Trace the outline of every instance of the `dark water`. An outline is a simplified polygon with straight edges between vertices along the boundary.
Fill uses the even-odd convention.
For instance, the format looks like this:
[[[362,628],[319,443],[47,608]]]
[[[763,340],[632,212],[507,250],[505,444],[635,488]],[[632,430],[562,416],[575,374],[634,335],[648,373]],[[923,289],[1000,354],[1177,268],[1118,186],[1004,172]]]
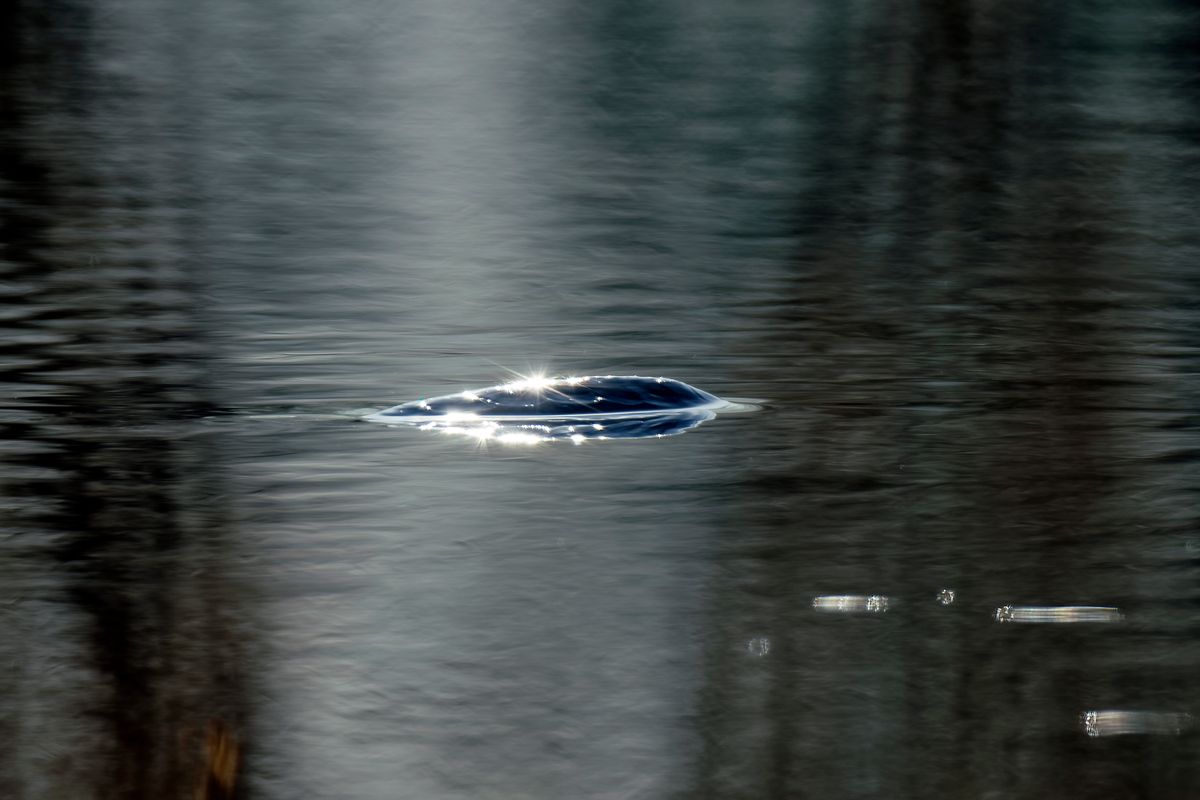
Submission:
[[[0,327],[0,796],[7,798],[950,798],[1194,798],[1199,796],[1200,470],[1200,18],[1186,2],[489,2],[16,0],[0,10]],[[478,447],[455,438],[358,422],[346,415],[503,380],[504,370],[669,375],[722,396],[765,398],[768,406],[662,440]]]

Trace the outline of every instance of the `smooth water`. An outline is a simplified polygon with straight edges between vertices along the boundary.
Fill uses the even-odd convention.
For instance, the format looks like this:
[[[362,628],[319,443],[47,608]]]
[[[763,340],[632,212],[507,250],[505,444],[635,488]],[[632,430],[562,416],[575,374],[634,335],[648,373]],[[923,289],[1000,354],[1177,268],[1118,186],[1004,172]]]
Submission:
[[[1188,3],[613,2],[218,0],[18,0],[0,9],[0,526],[0,798],[218,797],[455,800],[634,798],[1193,798],[1200,795],[1200,515],[1199,18]],[[763,398],[760,412],[721,416],[673,438],[526,446],[476,442],[359,422],[369,410],[505,381],[508,373],[668,375],[723,397]]]

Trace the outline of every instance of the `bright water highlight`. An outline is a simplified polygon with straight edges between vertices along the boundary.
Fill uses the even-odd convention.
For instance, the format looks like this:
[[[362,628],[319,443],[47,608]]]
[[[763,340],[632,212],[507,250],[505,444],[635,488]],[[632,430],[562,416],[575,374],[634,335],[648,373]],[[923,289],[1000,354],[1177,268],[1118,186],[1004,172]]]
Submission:
[[[405,403],[364,417],[368,421],[405,426],[508,444],[534,444],[547,441],[565,440],[580,444],[588,440],[659,438],[688,431],[715,417],[717,411],[731,408],[734,404],[682,382],[670,378],[608,375],[553,378],[537,376],[481,389]]]

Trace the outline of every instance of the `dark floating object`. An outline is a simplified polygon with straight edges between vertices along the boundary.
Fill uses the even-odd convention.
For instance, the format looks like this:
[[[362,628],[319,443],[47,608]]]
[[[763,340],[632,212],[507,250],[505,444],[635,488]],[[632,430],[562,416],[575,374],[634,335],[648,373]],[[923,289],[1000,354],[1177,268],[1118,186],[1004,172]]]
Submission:
[[[675,379],[632,376],[588,376],[559,378],[534,377],[492,387],[401,404],[365,417],[370,421],[464,435],[483,441],[518,443],[567,440],[579,443],[591,439],[629,439],[659,437],[684,432],[714,417],[717,411],[735,405]]]

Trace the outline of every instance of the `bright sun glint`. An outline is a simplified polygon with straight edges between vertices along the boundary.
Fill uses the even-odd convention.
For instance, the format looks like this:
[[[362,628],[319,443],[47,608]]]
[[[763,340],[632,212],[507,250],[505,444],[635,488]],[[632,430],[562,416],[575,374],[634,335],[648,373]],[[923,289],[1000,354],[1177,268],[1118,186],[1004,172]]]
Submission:
[[[515,390],[524,390],[541,391],[551,386],[555,383],[554,379],[547,377],[542,371],[525,376],[521,376],[520,380],[513,381],[506,385],[506,387]]]
[[[441,416],[442,420],[446,422],[472,422],[479,419],[479,415],[471,412],[449,412]]]
[[[541,443],[544,439],[536,434],[525,432],[510,432],[501,434],[496,437],[497,441],[508,444],[531,445]]]

